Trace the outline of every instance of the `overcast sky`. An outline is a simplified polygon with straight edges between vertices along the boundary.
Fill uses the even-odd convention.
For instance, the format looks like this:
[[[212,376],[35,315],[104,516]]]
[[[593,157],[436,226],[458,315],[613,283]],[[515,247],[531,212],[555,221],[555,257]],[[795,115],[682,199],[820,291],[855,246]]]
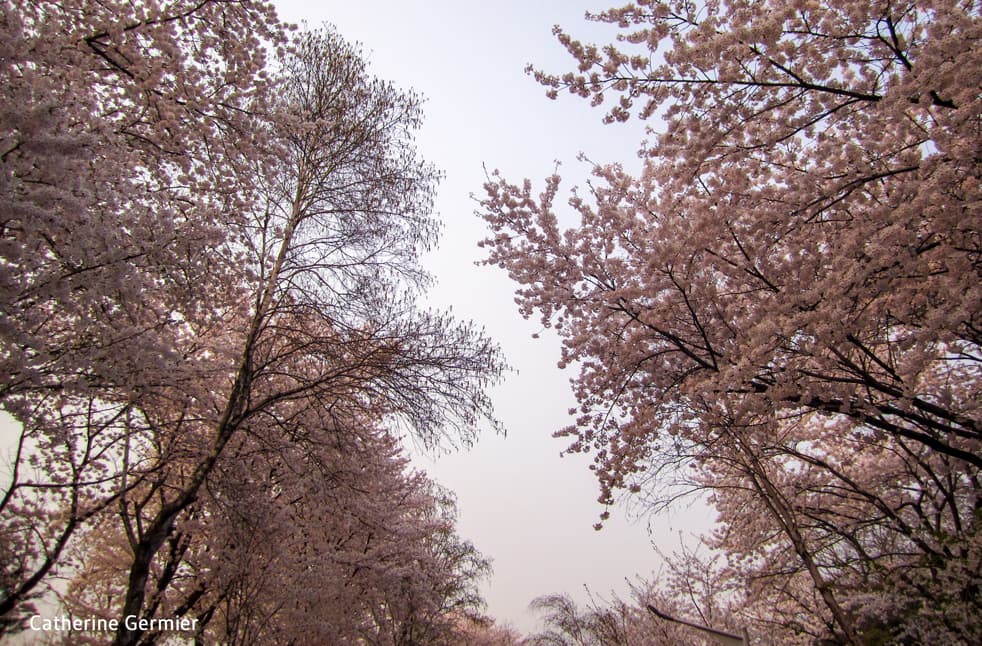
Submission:
[[[583,600],[585,586],[600,596],[626,591],[625,580],[657,571],[658,559],[650,540],[669,552],[679,541],[678,532],[688,535],[705,524],[705,511],[697,510],[654,520],[655,532],[649,537],[648,519],[628,520],[624,511],[616,508],[602,532],[591,528],[603,510],[596,501],[598,489],[584,456],[559,457],[567,443],[550,435],[571,422],[566,412],[573,403],[567,374],[557,370],[558,342],[554,337],[531,338],[541,325],[521,318],[513,301],[514,287],[500,269],[474,266],[483,254],[476,244],[485,234],[484,224],[474,213],[484,179],[484,167],[501,170],[507,179],[539,181],[552,172],[556,160],[564,162],[560,173],[581,184],[588,171],[576,158],[581,150],[596,162],[623,161],[629,168],[638,164],[635,152],[643,134],[639,124],[604,126],[601,111],[569,95],[552,102],[523,70],[529,62],[550,71],[566,71],[572,60],[550,32],[557,23],[573,33],[603,42],[613,33],[606,27],[584,22],[584,11],[605,9],[606,4],[581,0],[469,1],[435,0],[378,0],[370,2],[279,0],[281,18],[313,27],[329,21],[345,39],[361,43],[376,75],[425,96],[425,123],[416,142],[423,156],[446,172],[435,203],[445,227],[440,251],[427,259],[439,282],[431,294],[434,304],[481,323],[502,348],[515,370],[493,394],[497,413],[509,431],[506,439],[485,433],[472,450],[416,461],[434,478],[457,493],[460,512],[459,531],[495,562],[493,577],[484,588],[491,615],[526,632],[538,625],[526,606],[537,595],[563,591]]]

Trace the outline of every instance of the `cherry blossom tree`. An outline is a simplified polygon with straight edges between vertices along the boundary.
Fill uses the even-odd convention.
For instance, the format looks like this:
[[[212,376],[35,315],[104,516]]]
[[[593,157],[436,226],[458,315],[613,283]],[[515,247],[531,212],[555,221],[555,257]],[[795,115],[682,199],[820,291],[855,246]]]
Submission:
[[[282,143],[286,153],[254,168],[253,179],[260,199],[247,208],[248,219],[237,241],[241,247],[243,299],[226,306],[239,314],[220,329],[197,329],[195,339],[234,360],[197,389],[165,394],[179,406],[175,409],[165,403],[140,411],[169,454],[150,462],[164,466],[144,475],[153,495],[125,496],[120,505],[133,555],[121,616],[152,617],[159,609],[150,581],[154,567],[175,572],[183,554],[162,551],[194,514],[199,495],[229,444],[238,434],[262,435],[269,424],[292,429],[299,438],[321,419],[343,428],[345,420],[358,418],[347,407],[410,431],[431,445],[446,437],[465,442],[481,419],[490,419],[490,403],[482,389],[502,368],[495,347],[473,327],[417,308],[414,297],[428,280],[417,264],[418,253],[436,242],[437,226],[429,212],[437,172],[416,156],[410,138],[420,119],[419,98],[370,77],[358,51],[328,31],[302,35],[283,64],[275,93],[264,97],[274,109],[269,136]],[[142,632],[121,626],[115,644],[137,643]]]
[[[63,3],[6,2],[0,10],[0,70],[5,91],[0,103],[0,191],[4,195],[0,226],[0,405],[22,425],[0,504],[0,539],[5,551],[0,579],[0,616],[7,617],[55,566],[74,530],[115,498],[120,448],[133,427],[133,406],[158,389],[165,374],[174,384],[197,376],[212,358],[187,341],[191,327],[218,326],[225,317],[217,298],[234,286],[237,262],[228,243],[230,220],[237,218],[240,201],[249,201],[249,184],[240,181],[256,160],[255,150],[269,147],[251,104],[265,82],[266,52],[282,43],[283,33],[269,4],[218,1],[121,3],[83,1]]]
[[[464,643],[475,646],[518,646],[526,643],[515,629],[507,625],[499,625],[490,620],[472,621],[467,620],[461,625],[462,635],[458,643]]]
[[[264,429],[264,434],[238,436],[222,456],[193,509],[174,531],[165,549],[168,558],[156,560],[150,574],[152,597],[160,616],[194,618],[195,630],[189,634],[204,643],[269,644],[306,642],[313,638],[334,643],[457,643],[461,618],[478,618],[482,602],[474,586],[489,568],[486,560],[454,533],[453,502],[420,473],[411,471],[395,438],[352,418],[340,426],[314,425],[315,420],[299,414],[303,425]],[[121,526],[109,519],[96,527],[79,555],[80,566],[65,601],[75,616],[117,617],[129,566],[128,543]],[[141,639],[149,644],[163,635],[148,631]],[[88,637],[82,633],[65,635],[74,644]],[[102,643],[106,637],[94,636],[94,643]]]
[[[502,368],[496,349],[477,329],[416,305],[428,278],[418,265],[418,254],[436,243],[438,226],[429,211],[438,173],[415,155],[411,137],[420,120],[419,98],[371,77],[359,52],[331,33],[304,35],[284,50],[285,33],[268,4],[207,1],[190,3],[44,3],[4,7],[3,74],[12,91],[3,104],[3,209],[0,301],[0,405],[23,426],[0,507],[4,552],[0,613],[13,626],[42,581],[60,566],[76,531],[123,540],[128,562],[119,613],[152,619],[194,553],[192,525],[207,518],[203,494],[227,449],[275,428],[299,440],[320,424],[336,430],[352,418],[415,434],[426,443],[467,442],[491,410],[483,388]],[[121,624],[116,643],[131,645],[145,636]],[[264,56],[280,48],[276,71]]]
[[[529,607],[540,615],[546,629],[529,637],[528,643],[543,646],[562,646],[602,644],[616,645],[667,646],[678,644],[715,645],[719,643],[711,634],[692,627],[699,626],[730,635],[741,635],[746,626],[743,606],[746,601],[743,589],[732,576],[723,552],[707,554],[701,541],[696,550],[683,544],[671,554],[659,553],[661,564],[660,570],[649,578],[638,578],[629,584],[629,596],[625,598],[613,593],[608,600],[587,589],[588,597],[586,604],[578,604],[567,594],[548,594],[535,598]],[[799,640],[787,640],[785,634],[776,635],[768,628],[754,632],[753,644],[781,644],[804,643]]]
[[[651,119],[650,140],[641,147],[643,168],[636,178],[617,164],[595,167],[588,195],[574,191],[568,201],[576,221],[566,229],[555,206],[561,178],[554,174],[539,195],[496,174],[489,179],[483,214],[492,230],[488,262],[504,267],[519,284],[518,302],[525,317],[537,312],[563,339],[562,365],[578,365],[576,424],[559,433],[572,439],[571,451],[593,451],[604,504],[623,488],[664,502],[680,489],[660,489],[666,482],[709,493],[722,523],[717,545],[742,559],[733,573],[786,615],[777,621],[790,631],[793,613],[811,618],[795,628],[842,643],[858,644],[875,632],[930,641],[979,638],[978,529],[980,446],[980,163],[980,7],[974,2],[867,3],[843,0],[821,6],[806,2],[636,2],[592,17],[621,28],[617,43],[600,47],[580,42],[558,28],[557,35],[578,63],[577,71],[559,75],[533,71],[554,98],[562,89],[610,107],[606,120]]]

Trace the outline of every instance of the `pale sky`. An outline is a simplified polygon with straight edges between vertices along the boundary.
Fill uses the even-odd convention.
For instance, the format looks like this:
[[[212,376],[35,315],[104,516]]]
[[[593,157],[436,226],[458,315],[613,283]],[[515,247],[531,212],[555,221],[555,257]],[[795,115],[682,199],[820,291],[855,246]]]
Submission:
[[[277,0],[282,18],[314,27],[330,21],[347,40],[361,43],[376,75],[425,96],[425,122],[416,142],[421,154],[447,174],[438,191],[436,208],[445,226],[440,250],[427,259],[439,282],[431,294],[435,307],[452,308],[457,317],[478,321],[502,347],[507,360],[515,369],[493,393],[497,413],[509,432],[505,439],[485,432],[474,449],[438,457],[420,456],[416,462],[440,483],[456,492],[460,511],[459,532],[493,560],[494,575],[483,587],[490,615],[525,632],[536,630],[537,620],[526,608],[534,596],[563,591],[582,601],[587,597],[583,586],[603,597],[627,591],[626,579],[653,575],[660,561],[650,542],[670,553],[680,539],[708,526],[708,512],[701,508],[666,517],[629,520],[624,509],[615,509],[602,532],[592,528],[603,508],[596,502],[598,488],[584,456],[559,457],[567,441],[550,437],[552,432],[571,423],[566,411],[573,403],[567,374],[555,367],[560,354],[556,337],[530,338],[541,326],[535,321],[523,321],[513,301],[514,286],[501,269],[474,266],[484,253],[475,245],[486,234],[483,222],[474,215],[484,179],[484,166],[516,182],[528,177],[537,183],[552,172],[556,160],[563,162],[561,174],[582,185],[588,171],[576,158],[581,151],[597,162],[621,161],[629,168],[638,165],[635,152],[644,132],[639,124],[603,126],[602,111],[568,95],[552,102],[524,69],[529,62],[550,71],[567,71],[572,60],[550,32],[554,24],[601,43],[611,39],[611,29],[583,21],[585,10],[597,11],[617,3],[578,0],[470,1],[379,0],[372,2]]]

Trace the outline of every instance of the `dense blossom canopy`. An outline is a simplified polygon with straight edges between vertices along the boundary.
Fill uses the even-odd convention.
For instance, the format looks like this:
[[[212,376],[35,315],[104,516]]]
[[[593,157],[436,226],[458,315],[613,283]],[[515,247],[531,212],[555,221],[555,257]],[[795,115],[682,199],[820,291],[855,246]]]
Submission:
[[[540,194],[495,175],[487,183],[484,216],[491,228],[488,262],[504,267],[519,284],[518,301],[523,315],[538,313],[563,339],[562,364],[578,366],[576,423],[559,434],[573,438],[572,451],[592,451],[605,504],[623,487],[663,501],[683,488],[708,489],[724,524],[714,542],[734,556],[733,576],[746,582],[751,613],[802,633],[854,643],[877,630],[931,641],[947,631],[970,641],[979,637],[978,528],[982,442],[979,388],[982,377],[982,133],[980,129],[982,8],[975,2],[651,2],[609,10],[592,18],[621,28],[617,43],[600,47],[582,43],[557,28],[558,37],[579,63],[576,73],[533,72],[555,98],[563,89],[609,107],[607,120],[650,119],[652,139],[642,147],[643,168],[635,178],[617,164],[596,167],[588,195],[574,191],[568,202],[578,221],[566,229],[556,204],[561,178],[553,174]]]

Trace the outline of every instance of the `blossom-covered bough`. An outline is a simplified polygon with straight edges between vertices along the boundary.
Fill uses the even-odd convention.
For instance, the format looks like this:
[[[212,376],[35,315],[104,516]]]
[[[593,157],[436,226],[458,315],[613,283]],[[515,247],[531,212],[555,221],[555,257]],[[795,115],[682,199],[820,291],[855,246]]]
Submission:
[[[596,166],[589,196],[573,192],[568,202],[577,224],[564,230],[557,205],[560,177],[551,176],[542,192],[492,176],[482,213],[491,228],[488,262],[504,267],[518,284],[521,312],[554,327],[563,341],[562,363],[579,366],[577,423],[559,433],[574,440],[569,450],[594,452],[603,503],[612,503],[618,488],[649,496],[653,504],[677,491],[666,484],[706,490],[720,513],[721,528],[709,541],[732,556],[728,575],[745,582],[745,615],[790,641],[819,638],[858,644],[876,634],[924,640],[979,638],[979,471],[982,464],[979,382],[982,375],[982,223],[979,210],[982,150],[982,23],[976,2],[639,2],[592,17],[621,28],[617,43],[599,47],[579,42],[560,29],[556,34],[579,64],[575,73],[533,72],[555,98],[562,89],[609,107],[607,121],[639,117],[653,124],[638,177],[616,165]]]

